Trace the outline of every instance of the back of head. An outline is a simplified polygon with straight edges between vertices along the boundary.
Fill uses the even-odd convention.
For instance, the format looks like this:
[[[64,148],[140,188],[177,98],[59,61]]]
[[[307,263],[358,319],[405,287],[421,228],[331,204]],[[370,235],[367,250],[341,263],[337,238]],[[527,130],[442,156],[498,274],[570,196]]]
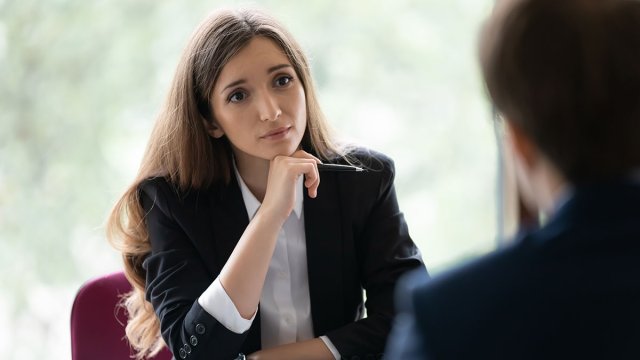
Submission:
[[[485,27],[480,45],[482,68],[488,90],[498,110],[528,135],[545,155],[569,181],[575,184],[602,180],[626,175],[635,168],[640,167],[640,0],[499,0],[495,10]]]

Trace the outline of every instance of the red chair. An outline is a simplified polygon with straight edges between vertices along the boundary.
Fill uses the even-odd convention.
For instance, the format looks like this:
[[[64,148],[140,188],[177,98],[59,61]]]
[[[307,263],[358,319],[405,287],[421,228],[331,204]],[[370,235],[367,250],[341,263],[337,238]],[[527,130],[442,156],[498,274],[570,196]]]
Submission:
[[[123,295],[131,291],[132,287],[122,271],[90,280],[81,287],[76,295],[71,312],[71,334],[72,360],[124,360],[131,359],[133,355],[132,349],[125,335],[125,328],[127,321],[126,310],[118,305]],[[173,357],[166,347],[152,360],[169,360]]]

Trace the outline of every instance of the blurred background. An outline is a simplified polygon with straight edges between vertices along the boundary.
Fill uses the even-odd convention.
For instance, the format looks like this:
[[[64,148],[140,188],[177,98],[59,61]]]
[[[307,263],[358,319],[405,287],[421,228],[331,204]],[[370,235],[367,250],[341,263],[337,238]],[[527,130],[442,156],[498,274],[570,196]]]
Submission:
[[[477,33],[482,20],[490,11],[492,0],[268,0],[251,3],[233,1],[173,0],[0,0],[0,359],[70,359],[69,315],[75,293],[87,279],[121,269],[119,255],[106,242],[103,225],[112,205],[134,176],[157,112],[164,97],[182,49],[200,20],[215,7],[245,5],[263,8],[284,22],[309,54],[323,109],[340,135],[388,154],[397,161],[396,189],[411,232],[433,274],[492,250],[497,246],[498,210],[497,182],[498,160],[491,118],[476,59]]]

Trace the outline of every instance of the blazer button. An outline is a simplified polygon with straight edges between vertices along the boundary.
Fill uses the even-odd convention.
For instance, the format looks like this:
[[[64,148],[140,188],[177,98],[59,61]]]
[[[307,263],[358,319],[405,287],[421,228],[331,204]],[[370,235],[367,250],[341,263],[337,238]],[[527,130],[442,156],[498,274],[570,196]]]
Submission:
[[[197,334],[202,335],[206,332],[206,327],[202,324],[200,323],[196,325],[195,330]]]
[[[184,347],[183,347],[187,354],[190,354],[191,352],[191,348],[188,344],[184,344]]]
[[[190,340],[190,344],[195,347],[196,346],[198,345],[198,340],[196,336],[195,335],[191,335]]]
[[[186,359],[187,355],[186,350],[184,348],[180,348],[179,353],[180,358],[182,359]]]

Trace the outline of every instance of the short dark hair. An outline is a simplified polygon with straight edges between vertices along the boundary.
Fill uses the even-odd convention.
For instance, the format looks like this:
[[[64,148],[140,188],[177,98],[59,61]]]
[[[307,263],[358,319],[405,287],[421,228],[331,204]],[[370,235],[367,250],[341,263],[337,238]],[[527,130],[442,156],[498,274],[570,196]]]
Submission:
[[[634,168],[640,167],[640,0],[499,0],[494,12],[485,25],[480,44],[480,53],[482,69],[488,91],[498,111],[523,130],[567,179],[574,184],[603,180],[626,175]]]

